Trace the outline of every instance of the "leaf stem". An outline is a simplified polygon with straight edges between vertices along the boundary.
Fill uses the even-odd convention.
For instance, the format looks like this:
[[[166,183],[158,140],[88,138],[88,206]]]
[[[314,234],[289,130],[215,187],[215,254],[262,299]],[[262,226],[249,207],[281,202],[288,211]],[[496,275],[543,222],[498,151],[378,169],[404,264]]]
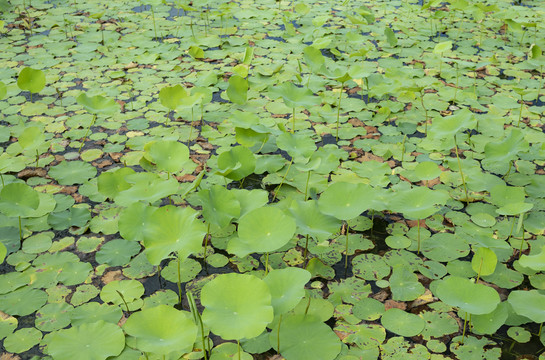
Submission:
[[[457,143],[456,139],[456,135],[455,133],[454,138],[455,151],[458,163],[460,175],[461,175],[462,182],[465,193],[466,199],[466,205],[470,204],[469,203],[469,198],[465,180],[464,174],[462,169],[461,162],[459,157]]]
[[[182,299],[181,280],[181,263],[180,258],[177,254],[177,279],[178,297],[179,301],[178,303],[181,307],[182,303]]]
[[[288,168],[282,179],[280,183],[275,191],[273,198],[273,202],[275,200],[281,187],[285,180],[293,162],[293,157],[290,161]]]

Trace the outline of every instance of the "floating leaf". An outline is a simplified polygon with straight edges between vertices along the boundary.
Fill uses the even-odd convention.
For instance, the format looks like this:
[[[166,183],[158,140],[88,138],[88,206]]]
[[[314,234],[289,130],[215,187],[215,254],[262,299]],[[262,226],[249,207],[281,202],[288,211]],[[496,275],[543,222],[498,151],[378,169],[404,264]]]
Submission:
[[[382,315],[381,320],[381,324],[388,330],[392,332],[406,337],[410,337],[415,336],[421,333],[425,326],[425,321],[420,316],[408,313],[400,309],[393,308],[388,310]]]
[[[4,186],[0,192],[0,212],[8,216],[19,216],[23,217],[30,214],[34,210],[38,208],[40,202],[38,193],[29,186],[23,183],[12,183]]]
[[[230,148],[231,149],[222,153],[218,156],[218,165],[220,174],[232,180],[240,180],[249,175],[255,170],[256,161],[253,153],[247,148],[243,146],[238,146]]]
[[[541,323],[545,322],[545,296],[537,290],[521,291],[523,290],[515,290],[510,293],[508,297],[508,301],[518,315],[521,315],[526,317],[537,323]]]
[[[136,347],[140,350],[157,354],[165,355],[171,352],[186,353],[191,352],[192,348],[197,336],[197,327],[193,321],[191,314],[185,311],[180,311],[170,306],[164,305],[159,305],[155,307],[148,308],[132,314],[127,320],[123,327],[126,333],[136,339]]]
[[[184,259],[191,254],[198,252],[201,248],[206,229],[203,223],[197,219],[198,213],[190,207],[181,208],[170,205],[167,205],[158,209],[150,215],[149,219],[146,223],[144,234],[144,242],[146,256],[152,265],[157,265],[171,253],[176,252],[179,258]]]
[[[198,197],[203,210],[202,211],[203,216],[207,222],[216,225],[220,228],[223,228],[230,224],[231,220],[239,217],[241,210],[240,202],[237,199],[235,193],[219,185],[215,185],[208,189],[202,189],[197,194]]]
[[[264,253],[277,250],[289,242],[292,238],[295,232],[296,226],[295,221],[281,210],[272,206],[267,206],[252,210],[245,215],[239,220],[238,231],[238,238],[234,238],[230,241],[227,250],[230,252],[242,258],[252,252],[257,252]]]
[[[125,346],[125,337],[121,328],[115,324],[98,321],[99,322],[87,323],[67,329],[60,330],[51,334],[48,340],[47,352],[56,360],[71,360],[75,359],[86,360],[104,360],[111,356],[118,356]]]
[[[99,95],[89,97],[86,93],[82,93],[76,98],[77,102],[81,105],[89,112],[96,115],[100,114],[107,115],[113,114],[115,111],[119,110],[119,105],[113,99],[109,99],[103,96]]]
[[[94,177],[97,173],[97,169],[90,164],[82,161],[62,161],[61,163],[55,166],[51,167],[48,174],[57,181],[60,185],[67,185],[82,184],[89,179]]]
[[[478,315],[485,314],[492,312],[500,302],[499,294],[492,288],[481,284],[477,284],[468,279],[456,276],[449,276],[443,280],[439,280],[435,291],[440,300],[465,312]]]
[[[271,293],[272,298],[271,303],[274,309],[274,314],[277,315],[283,314],[293,309],[305,295],[305,291],[304,287],[310,279],[311,275],[307,270],[296,268],[286,268],[271,271],[263,280],[267,285]]]
[[[37,69],[33,69],[29,67],[25,67],[19,74],[17,81],[17,86],[22,90],[30,91],[32,93],[37,93],[41,91],[45,86],[45,80],[46,82],[45,73],[41,70]]]
[[[176,85],[171,87],[164,87],[160,90],[159,95],[159,99],[162,105],[166,107],[171,110],[176,110],[181,104],[183,99],[188,96],[187,90],[186,90],[180,85]]]
[[[156,165],[159,170],[166,171],[172,173],[178,172],[182,170],[182,166],[189,158],[189,150],[186,145],[176,141],[167,141],[164,140],[160,141],[155,141],[147,144],[144,148],[144,158],[150,162]]]
[[[484,247],[478,247],[474,252],[471,264],[474,271],[482,276],[490,275],[494,273],[498,260],[496,254],[491,249]]]
[[[242,274],[231,273],[221,275],[209,282],[202,288],[201,297],[201,303],[205,308],[202,314],[203,322],[216,334],[227,340],[239,340],[243,338],[249,339],[260,335],[273,319],[273,308],[271,304],[271,294],[266,283],[255,276]]]
[[[243,105],[247,100],[248,85],[248,81],[242,77],[238,75],[232,75],[229,79],[229,85],[226,91],[229,98],[232,102],[239,105]]]
[[[374,196],[373,188],[365,184],[357,184],[341,182],[335,182],[328,187],[322,194],[318,202],[320,210],[324,213],[335,217],[341,220],[349,220],[354,218],[361,214],[365,210],[369,209]]]
[[[326,360],[334,360],[341,350],[341,343],[339,339],[332,329],[313,315],[291,315],[283,318],[280,324],[280,331],[278,331],[278,325],[270,332],[270,341],[272,346],[276,350],[287,360],[313,360],[317,359]],[[276,349],[279,343],[281,349]],[[280,337],[278,340],[278,333]]]

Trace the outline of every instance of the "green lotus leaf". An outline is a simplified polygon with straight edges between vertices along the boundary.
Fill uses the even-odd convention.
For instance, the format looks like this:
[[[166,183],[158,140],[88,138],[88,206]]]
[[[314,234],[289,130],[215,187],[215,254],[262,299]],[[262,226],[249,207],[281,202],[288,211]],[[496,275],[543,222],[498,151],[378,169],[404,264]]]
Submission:
[[[114,202],[122,206],[128,206],[136,202],[141,201],[148,203],[152,203],[175,193],[179,190],[179,183],[173,176],[166,180],[165,180],[155,174],[145,173],[135,173],[137,174],[127,176],[126,178],[127,182],[131,183],[131,188],[122,191],[114,198]]]
[[[128,175],[136,173],[134,170],[128,167],[122,167],[115,170],[111,172],[102,172],[97,179],[97,187],[99,192],[108,198],[112,199],[119,194],[119,192],[129,189],[132,186],[124,179]]]
[[[219,227],[219,228],[223,228],[230,224],[231,220],[239,217],[241,209],[240,203],[237,199],[233,191],[228,190],[220,185],[214,185],[208,189],[203,189],[196,193],[202,207],[202,214],[206,221]]]
[[[7,93],[7,89],[6,85],[2,82],[0,80],[0,100],[1,100],[5,97]]]
[[[106,304],[104,303],[100,304],[97,302],[89,302],[75,308],[70,313],[70,317],[72,326],[78,326],[95,322],[100,321],[108,322],[116,325],[122,317],[123,313],[120,307]],[[95,292],[92,293],[96,296]]]
[[[62,230],[70,228],[71,226],[80,227],[84,227],[88,223],[91,218],[91,214],[89,208],[85,206],[87,204],[79,204],[72,207],[68,210],[58,212],[54,212],[50,213],[47,219],[48,222],[54,230]]]
[[[304,235],[309,235],[317,239],[322,239],[327,238],[340,229],[341,221],[332,216],[322,213],[319,209],[317,201],[313,200],[306,201],[293,200],[289,209],[289,210],[296,222],[299,234]]]
[[[282,97],[287,107],[293,108],[299,106],[309,107],[321,104],[321,99],[313,94],[314,93],[307,88],[303,87],[299,87],[290,82],[285,82],[281,85],[271,88],[270,92],[274,95]]]
[[[311,71],[315,73],[319,73],[323,71],[323,68],[325,64],[325,58],[322,54],[320,50],[313,46],[308,46],[303,49],[303,57],[306,64],[311,70]]]
[[[266,253],[277,250],[288,243],[292,238],[295,232],[296,224],[292,217],[288,216],[281,210],[274,207],[267,206],[252,210],[245,215],[239,220],[238,231],[238,238],[234,238],[229,242],[227,250],[232,253],[242,258],[252,252]]]
[[[545,270],[545,246],[543,246],[540,253],[537,253],[533,255],[527,255],[523,254],[520,258],[519,260],[519,264],[525,267],[530,268],[536,271],[541,271]]]
[[[414,170],[414,174],[421,180],[431,180],[436,178],[440,176],[441,172],[441,171],[436,163],[429,161],[426,161],[418,163]]]
[[[273,308],[271,304],[271,294],[266,283],[255,276],[251,275],[231,273],[221,275],[209,282],[202,288],[201,297],[201,302],[204,307],[202,318],[205,324],[216,334],[227,340],[236,340],[253,338],[261,334],[273,319]]]
[[[206,227],[201,221],[197,219],[198,213],[190,207],[181,208],[169,205],[160,208],[150,215],[149,219],[146,223],[143,242],[146,256],[152,265],[159,265],[162,260],[169,256],[172,252],[176,252],[179,258],[183,260],[191,254],[198,252],[201,248],[203,239],[206,232]]]
[[[272,297],[271,303],[274,309],[275,316],[278,315],[283,314],[293,309],[305,295],[305,291],[304,287],[311,277],[311,273],[303,269],[290,267],[282,269],[272,270],[268,275],[263,278],[269,289]]]
[[[316,317],[312,315],[291,315],[283,317],[280,323],[280,331],[278,331],[278,325],[270,332],[270,341],[272,346],[276,350],[287,360],[313,360],[317,359],[326,360],[334,360],[341,350],[341,341],[329,326],[322,322]],[[281,346],[278,351],[278,344]],[[278,340],[278,333],[280,338]]]
[[[162,105],[166,107],[171,110],[176,110],[181,104],[183,99],[188,96],[188,92],[180,85],[176,85],[171,87],[164,87],[160,90],[159,95],[159,99]]]
[[[197,327],[193,321],[191,314],[185,311],[180,311],[170,306],[164,305],[160,305],[131,314],[127,320],[123,327],[126,333],[136,339],[136,347],[141,351],[164,355],[171,352],[184,353],[191,352],[192,348],[197,336]]]
[[[510,162],[516,159],[520,152],[527,152],[529,148],[529,143],[525,140],[524,135],[519,128],[511,127],[511,130],[502,141],[497,142],[487,142],[484,148],[484,154],[485,156],[482,162],[483,167],[488,170],[501,173],[505,173],[508,171]]]
[[[62,161],[61,163],[55,166],[51,167],[48,174],[57,181],[60,185],[67,185],[82,184],[89,179],[94,177],[97,173],[97,169],[90,164],[82,161]]]
[[[295,161],[299,161],[303,160],[305,163],[311,157],[316,150],[316,146],[313,140],[309,137],[305,135],[299,134],[294,134],[285,132],[276,137],[277,146],[281,149],[287,152]]]
[[[498,260],[495,252],[488,248],[484,247],[478,247],[474,252],[471,263],[472,267],[474,271],[482,276],[490,275],[494,273]]]
[[[37,192],[29,186],[23,183],[11,183],[4,186],[0,192],[0,212],[6,215],[15,217],[18,216],[25,217],[38,208],[40,200]]]
[[[384,31],[384,35],[386,36],[388,44],[392,47],[394,47],[397,45],[398,41],[398,40],[393,30],[389,27],[385,27]]]
[[[13,316],[11,316],[7,314],[1,314],[0,317],[0,339],[2,339],[11,334],[17,328],[18,324],[18,319]]]
[[[144,287],[140,281],[134,280],[114,280],[105,285],[102,289],[100,293],[100,299],[105,303],[112,303],[115,305],[124,305],[125,302],[129,303],[141,298],[144,293]]]
[[[45,73],[41,70],[37,69],[33,69],[29,67],[25,67],[19,74],[17,81],[18,87],[22,90],[30,91],[32,93],[37,93],[41,91],[45,86],[45,80],[46,82]]]
[[[25,128],[18,138],[18,142],[23,149],[35,149],[41,145],[45,142],[45,137],[42,129],[36,126],[30,126]]]
[[[3,263],[5,258],[7,254],[7,249],[5,245],[1,242],[0,243],[0,264],[2,264]]]
[[[392,308],[383,313],[381,319],[381,324],[388,330],[399,335],[410,337],[420,334],[424,328],[426,323],[423,318],[417,315],[409,313],[397,308]]]
[[[81,105],[89,112],[96,115],[101,114],[106,115],[110,115],[119,110],[119,106],[114,99],[109,99],[103,96],[99,95],[89,97],[86,93],[81,93],[76,99],[77,103]]]
[[[82,324],[68,329],[60,330],[51,334],[48,340],[47,350],[54,360],[71,360],[75,359],[88,360],[104,360],[109,357],[119,355],[125,346],[125,337],[120,327],[114,324],[101,321]]]
[[[425,289],[418,279],[417,275],[402,265],[393,266],[393,270],[389,280],[392,293],[392,299],[399,301],[411,301],[416,299],[424,293]]]
[[[74,307],[64,302],[58,303],[50,303],[44,306],[37,311],[36,315],[35,324],[36,328],[40,330],[49,332],[61,329],[69,325],[71,321],[70,314]]]
[[[241,360],[253,360],[253,356],[245,351],[240,350],[239,346],[235,343],[227,342],[214,347],[211,352],[209,360],[230,360],[239,359],[239,355]],[[243,346],[242,341],[240,345],[246,349],[247,346]],[[267,344],[268,342],[268,333],[263,333],[267,335]],[[270,349],[270,345],[269,348],[263,351],[264,352]]]
[[[439,210],[437,206],[445,205],[448,199],[450,198],[447,192],[442,190],[432,190],[426,187],[418,187],[396,192],[392,196],[392,210],[401,213],[406,217],[413,220],[424,219],[434,214]]]
[[[137,242],[118,239],[113,240],[109,241],[100,247],[100,250],[96,252],[95,257],[97,263],[102,264],[107,264],[110,266],[123,266],[128,264],[132,256],[137,255],[140,251],[141,247]]]
[[[436,44],[433,51],[436,54],[441,54],[445,52],[446,51],[451,50],[452,46],[452,41],[445,41]]]
[[[254,154],[247,148],[243,146],[235,146],[219,155],[217,161],[220,174],[232,180],[240,180],[251,174],[255,169],[256,162]]]
[[[186,145],[176,141],[156,141],[146,144],[145,148],[144,156],[147,160],[156,165],[158,169],[172,173],[182,170],[182,166],[189,158],[189,150]]]
[[[269,199],[267,191],[259,189],[248,190],[244,189],[231,189],[230,191],[234,194],[236,198],[240,205],[240,213],[239,217],[241,217],[247,213],[255,209],[263,206],[267,204]]]
[[[443,139],[446,138],[451,138],[455,135],[461,131],[465,129],[471,129],[476,126],[476,122],[475,115],[469,110],[465,108],[459,110],[453,115],[448,116],[444,117],[440,117],[434,120],[429,130],[429,136]]]
[[[232,75],[228,80],[229,85],[226,91],[228,97],[230,101],[236,104],[241,105],[245,104],[247,100],[248,86],[248,80],[247,80],[239,75]]]
[[[0,310],[13,316],[25,316],[31,314],[40,308],[46,303],[48,296],[43,290],[33,289],[29,286],[25,286],[9,293],[0,296]],[[25,299],[25,301],[21,301],[21,299]]]
[[[492,334],[496,332],[505,322],[508,318],[509,312],[508,308],[509,306],[508,302],[501,302],[494,311],[487,314],[481,315],[472,315],[471,320],[473,332],[477,334]]]
[[[318,201],[319,209],[325,214],[333,216],[340,220],[349,220],[358,216],[364,211],[369,209],[374,196],[374,192],[371,186],[364,184],[357,184],[341,182],[335,182],[328,187],[321,195]]]
[[[439,280],[435,292],[439,299],[449,305],[457,307],[462,311],[472,314],[480,315],[492,312],[500,302],[499,294],[492,288],[481,284],[477,284],[468,279],[457,276],[450,276],[442,280]]]
[[[146,227],[146,223],[151,215],[157,208],[145,204],[140,202],[135,202],[127,207],[122,211],[118,221],[119,230],[120,234],[124,239],[132,241],[142,241],[144,238],[144,231]]]
[[[545,295],[537,290],[531,290],[527,291],[519,290],[515,290],[510,293],[508,297],[508,301],[518,315],[524,316],[537,323],[541,323],[545,322]]]
[[[35,345],[39,343],[42,338],[42,332],[34,328],[22,328],[7,336],[4,340],[3,344],[6,351],[13,353],[22,353],[30,349]]]

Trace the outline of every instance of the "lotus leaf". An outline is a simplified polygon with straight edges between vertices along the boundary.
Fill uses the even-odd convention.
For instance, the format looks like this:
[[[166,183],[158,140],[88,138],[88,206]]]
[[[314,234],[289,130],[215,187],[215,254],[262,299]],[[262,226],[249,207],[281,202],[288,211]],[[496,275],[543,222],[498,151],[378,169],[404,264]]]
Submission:
[[[152,353],[165,355],[171,352],[186,353],[191,352],[192,348],[197,336],[197,327],[193,321],[190,313],[177,310],[170,306],[164,305],[159,305],[132,314],[127,320],[123,327],[126,333],[136,339],[136,345],[139,350]]]
[[[67,329],[56,331],[49,336],[47,350],[54,360],[70,360],[74,359],[89,360],[104,360],[109,357],[119,355],[125,346],[125,339],[122,329],[115,324],[109,323],[101,321],[90,323],[86,323]]]
[[[388,330],[392,332],[406,337],[410,337],[415,336],[421,333],[425,326],[425,321],[420,316],[408,313],[400,309],[393,308],[388,310],[382,315],[381,320],[382,325]]]
[[[34,328],[22,328],[7,336],[4,340],[3,344],[6,351],[14,353],[20,353],[24,352],[28,350],[34,346],[39,343],[42,338],[42,333],[38,330]]]
[[[271,206],[267,206],[252,210],[245,215],[239,220],[238,231],[238,238],[234,238],[229,242],[227,250],[232,253],[242,258],[252,252],[258,252],[262,253],[271,252],[277,250],[288,243],[292,238],[295,233],[296,225],[295,220],[279,209]]]
[[[40,202],[39,195],[36,191],[29,186],[23,183],[12,183],[4,186],[0,192],[0,212],[1,212],[8,216],[19,216],[24,217],[30,214],[34,210],[38,208]]]
[[[278,332],[278,325],[272,329],[270,336],[271,345],[287,360],[313,360],[317,359],[328,360],[334,360],[341,350],[341,343],[339,339],[329,326],[322,322],[317,317],[310,315],[291,315],[283,318]],[[280,343],[280,349],[276,348]],[[280,338],[278,340],[278,333]]]
[[[186,145],[176,141],[159,141],[148,143],[145,147],[144,158],[150,162],[156,165],[158,169],[172,173],[182,171],[182,166],[189,158],[189,150]]]
[[[142,241],[144,238],[144,231],[146,227],[146,223],[150,217],[158,208],[150,206],[140,202],[134,202],[123,210],[119,218],[118,222],[120,235],[126,240],[135,241]]]
[[[508,302],[513,308],[516,314],[524,316],[537,323],[541,323],[545,322],[545,296],[540,291],[536,290],[522,291],[524,290],[515,290],[510,293],[508,297]]]
[[[161,104],[171,110],[176,110],[178,106],[180,106],[183,99],[188,96],[187,91],[180,85],[176,85],[171,87],[163,87],[159,93],[159,97]]]
[[[205,308],[202,314],[203,321],[214,333],[227,340],[239,340],[245,338],[249,339],[260,335],[273,319],[273,308],[271,304],[271,293],[266,283],[253,275],[237,274],[233,273],[220,275],[208,283],[202,288],[201,297],[201,303]]]
[[[241,105],[245,104],[247,100],[248,86],[248,80],[244,78],[239,75],[232,75],[229,79],[229,85],[226,91],[229,98],[232,102],[236,104]]]
[[[289,209],[289,210],[296,222],[299,234],[305,235],[309,235],[317,239],[327,238],[340,229],[341,222],[334,217],[323,213],[319,210],[318,204],[316,200],[303,201],[293,200]]]
[[[203,210],[202,211],[203,216],[207,222],[223,228],[230,224],[231,220],[239,217],[241,210],[240,202],[238,201],[234,192],[230,191],[223,187],[218,185],[214,185],[208,189],[203,189],[198,192],[197,195]]]
[[[115,170],[111,172],[105,172],[99,175],[97,179],[97,187],[99,192],[108,198],[111,199],[115,198],[120,192],[128,189],[132,186],[124,179],[128,175],[136,173],[134,170],[128,167],[122,167]]]
[[[256,161],[253,153],[247,148],[243,146],[236,146],[222,153],[218,157],[218,165],[220,174],[232,180],[240,180],[249,175],[255,170]]]
[[[413,220],[424,219],[434,214],[439,210],[437,206],[441,205],[445,205],[450,196],[444,190],[434,190],[424,187],[418,187],[396,192],[392,196],[392,210],[403,213],[408,218]]]
[[[206,233],[206,229],[203,223],[197,219],[198,213],[190,207],[182,208],[169,205],[158,209],[149,216],[149,220],[146,223],[144,233],[144,244],[146,257],[152,265],[157,265],[171,253],[175,252],[179,258],[183,260],[191,254],[196,253],[201,249],[204,236]]]
[[[293,309],[305,295],[304,287],[310,279],[311,275],[307,270],[296,268],[286,268],[272,271],[263,279],[269,288],[272,298],[271,302],[274,309],[274,314],[279,315],[283,314]]]
[[[50,168],[49,172],[49,176],[55,179],[59,184],[63,185],[67,185],[82,184],[89,179],[94,177],[97,173],[97,169],[90,164],[82,161],[64,161],[59,164]]]
[[[479,315],[487,314],[493,311],[500,302],[499,294],[492,288],[481,284],[475,283],[468,279],[457,276],[449,276],[443,280],[439,280],[435,292],[439,299],[447,304],[454,306],[467,313]]]
[[[96,115],[101,114],[106,115],[110,115],[120,108],[119,107],[115,100],[107,98],[101,95],[89,96],[85,93],[81,93],[77,98],[77,102],[85,108],[89,112]]]
[[[318,202],[319,209],[325,214],[333,216],[341,220],[349,220],[354,218],[361,214],[364,211],[369,209],[374,197],[374,192],[371,186],[364,184],[356,184],[341,182],[335,182],[328,187],[322,194]]]
[[[18,77],[17,82],[18,87],[22,90],[30,91],[32,93],[37,93],[41,91],[45,87],[45,83],[46,79],[45,74],[42,70],[37,69],[33,69],[29,67],[26,67],[21,70]]]

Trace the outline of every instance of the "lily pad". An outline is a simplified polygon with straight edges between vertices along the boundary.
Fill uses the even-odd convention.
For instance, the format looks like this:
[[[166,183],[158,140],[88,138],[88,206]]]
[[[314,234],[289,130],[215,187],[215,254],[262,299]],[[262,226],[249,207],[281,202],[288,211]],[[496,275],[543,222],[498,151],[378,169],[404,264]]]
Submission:
[[[126,333],[136,339],[136,346],[140,350],[157,354],[165,355],[171,352],[187,353],[191,351],[197,336],[197,327],[193,321],[191,314],[187,312],[177,310],[170,306],[164,305],[157,305],[159,306],[145,309],[131,315],[127,320],[123,327]]]
[[[313,360],[317,359],[328,360],[334,360],[341,350],[341,343],[339,339],[329,326],[322,322],[317,317],[310,315],[292,315],[284,317],[280,323],[270,332],[270,341],[272,346],[276,350],[287,360]]]
[[[417,315],[412,314],[396,308],[393,308],[388,310],[382,315],[381,320],[382,325],[388,330],[392,332],[403,336],[410,337],[415,336],[421,333],[425,326],[425,322],[422,318]]]
[[[56,360],[67,360],[77,358],[83,360],[105,360],[107,357],[119,355],[125,346],[125,337],[120,327],[114,324],[101,321],[91,323],[87,323],[67,329],[62,330],[52,333],[48,339],[47,352]]]
[[[216,334],[227,340],[239,340],[243,338],[252,338],[261,334],[265,328],[273,319],[273,308],[271,304],[271,294],[267,285],[264,281],[252,275],[236,274],[232,273],[219,276],[205,285],[201,293],[201,303],[205,308],[202,314],[203,322]]]
[[[460,308],[463,311],[472,314],[480,315],[492,312],[500,302],[499,294],[493,288],[480,284],[473,283],[471,280],[456,276],[449,276],[443,280],[439,280],[435,292],[439,299],[447,304]]]
[[[97,173],[97,169],[90,164],[82,161],[64,161],[59,164],[50,168],[49,172],[49,176],[55,179],[59,184],[63,185],[67,185],[82,184],[89,179],[94,177]]]

